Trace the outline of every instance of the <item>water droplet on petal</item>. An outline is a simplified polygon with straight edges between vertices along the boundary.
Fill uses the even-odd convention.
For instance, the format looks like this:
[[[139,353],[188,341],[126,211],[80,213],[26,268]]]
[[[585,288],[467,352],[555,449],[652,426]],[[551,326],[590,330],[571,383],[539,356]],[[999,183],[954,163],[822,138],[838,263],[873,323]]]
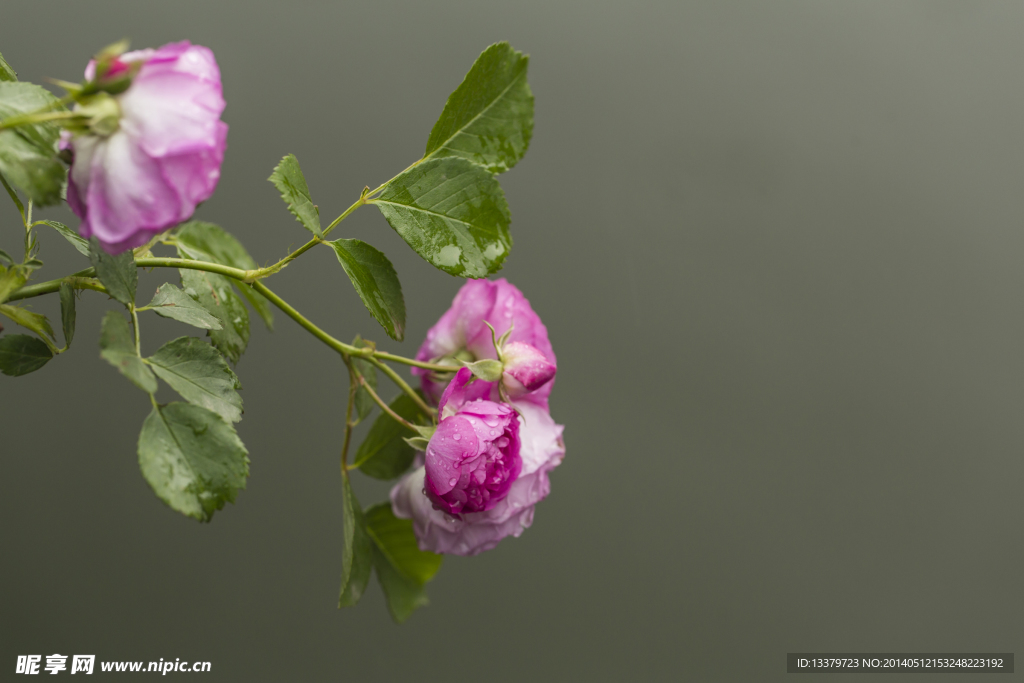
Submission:
[[[448,483],[449,483],[449,486],[455,486],[458,481],[458,478],[451,478]]]
[[[457,433],[455,433],[452,437],[453,439],[457,441],[461,440],[461,434]]]

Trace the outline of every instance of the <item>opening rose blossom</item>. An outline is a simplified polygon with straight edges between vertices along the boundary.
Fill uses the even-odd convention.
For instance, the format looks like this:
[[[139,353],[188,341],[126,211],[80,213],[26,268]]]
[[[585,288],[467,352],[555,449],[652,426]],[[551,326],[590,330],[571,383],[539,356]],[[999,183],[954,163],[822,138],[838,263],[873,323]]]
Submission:
[[[108,99],[117,106],[114,114],[106,124],[65,138],[61,146],[73,153],[67,196],[71,209],[83,220],[78,230],[83,237],[95,236],[107,251],[115,254],[146,243],[153,235],[188,219],[198,204],[209,198],[216,188],[225,151],[228,126],[219,119],[225,106],[219,69],[210,49],[184,41],[157,48],[124,53],[110,63],[106,76],[114,76],[138,68],[128,88]],[[88,81],[95,76],[95,61],[85,70]]]
[[[425,460],[426,494],[436,508],[451,515],[489,510],[504,498],[520,473],[522,463],[520,453],[519,424],[515,411],[507,405],[476,397],[478,391],[469,385],[473,379],[472,372],[464,367],[455,376],[443,394],[439,407],[440,422],[427,447]]]
[[[494,281],[482,280],[469,280],[461,288],[454,299],[451,307],[429,331],[416,356],[417,360],[455,364],[459,361],[471,362],[486,359],[497,359],[488,322],[500,336],[512,329],[507,341],[506,349],[517,343],[532,346],[549,367],[543,371],[551,374],[542,382],[537,382],[541,374],[532,375],[530,379],[536,383],[534,390],[520,393],[519,398],[547,408],[549,396],[554,384],[553,376],[557,363],[545,326],[520,290],[502,278]],[[449,376],[440,377],[418,368],[413,368],[412,372],[420,376],[424,393],[436,403]],[[537,357],[531,354],[527,357],[522,348],[516,347],[522,357],[516,361],[521,365],[515,372],[521,372],[525,375],[527,362],[536,368]]]
[[[514,404],[521,413],[519,434],[522,465],[519,476],[511,485],[506,496],[489,510],[462,514],[457,518],[436,509],[424,491],[426,480],[425,467],[420,467],[405,475],[393,488],[390,495],[393,511],[397,517],[411,519],[419,547],[427,551],[467,556],[493,549],[503,538],[520,536],[533,522],[534,506],[550,494],[549,472],[561,463],[566,451],[562,437],[563,427],[555,423],[546,410],[528,401]]]
[[[503,496],[486,509],[478,511],[461,510],[456,516],[438,502],[439,495],[431,488],[438,483],[450,484],[455,478],[444,467],[450,465],[428,451],[421,466],[404,476],[391,491],[392,510],[397,517],[411,519],[420,549],[435,552],[470,556],[494,548],[504,537],[517,537],[533,523],[534,507],[550,493],[549,472],[560,464],[565,454],[562,426],[555,423],[548,412],[548,400],[556,371],[556,362],[546,328],[521,292],[503,278],[496,281],[470,280],[460,289],[451,307],[428,333],[416,359],[453,364],[498,358],[489,322],[499,336],[512,329],[502,348],[501,382],[511,403],[493,403],[501,398],[497,382],[478,380],[467,383],[473,371],[462,367],[441,394],[443,377],[418,370],[426,396],[440,401],[440,422],[435,438],[449,417],[476,403],[491,403],[516,412],[514,419],[518,424],[520,471]]]

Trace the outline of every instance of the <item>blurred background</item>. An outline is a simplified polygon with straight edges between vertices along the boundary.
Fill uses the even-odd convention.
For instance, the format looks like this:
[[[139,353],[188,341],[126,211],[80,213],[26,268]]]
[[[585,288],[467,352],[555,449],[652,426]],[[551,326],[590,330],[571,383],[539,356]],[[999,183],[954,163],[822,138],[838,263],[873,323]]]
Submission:
[[[254,321],[250,349],[239,365],[247,415],[238,428],[252,459],[249,488],[205,526],[184,518],[158,501],[139,473],[134,445],[149,402],[98,356],[99,319],[116,305],[91,292],[81,298],[75,347],[34,375],[0,379],[0,545],[0,669],[9,673],[18,654],[95,653],[98,660],[208,660],[211,680],[782,680],[788,651],[1024,651],[1021,454],[1024,437],[1024,193],[1024,5],[1018,2],[326,2],[49,2],[4,0],[0,15],[0,51],[25,80],[78,79],[91,53],[127,35],[138,48],[187,38],[214,49],[223,74],[230,134],[220,187],[196,217],[225,225],[265,264],[308,238],[266,179],[283,154],[296,153],[323,216],[332,216],[419,157],[443,104],[484,46],[504,38],[529,55],[537,122],[530,152],[501,180],[512,210],[515,247],[501,274],[520,287],[546,322],[560,363],[551,412],[566,428],[567,456],[529,531],[476,558],[450,557],[429,588],[432,603],[400,627],[391,622],[376,582],[356,609],[337,610],[343,529],[338,461],[346,387],[339,358],[279,313],[273,334]],[[462,283],[416,257],[373,208],[363,208],[339,229],[383,249],[398,269],[409,312],[406,343],[392,343],[361,305],[331,251],[316,250],[272,280],[273,289],[341,340],[363,335],[410,356]],[[42,233],[43,280],[86,267],[85,260],[54,233]],[[150,317],[143,326],[144,352],[188,331],[178,323]],[[16,212],[0,204],[0,247],[17,246]],[[357,494],[366,505],[385,498],[387,485],[357,476]],[[142,274],[139,292],[152,291],[172,273]],[[33,305],[54,317],[59,305],[51,296]],[[63,207],[46,215],[78,226]]]

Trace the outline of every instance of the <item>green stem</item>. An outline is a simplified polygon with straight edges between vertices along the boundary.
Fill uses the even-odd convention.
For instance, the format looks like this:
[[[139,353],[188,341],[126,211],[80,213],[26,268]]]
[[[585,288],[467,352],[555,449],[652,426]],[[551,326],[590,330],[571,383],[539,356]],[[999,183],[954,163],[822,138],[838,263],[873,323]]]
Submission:
[[[344,355],[367,356],[372,349],[361,349],[344,343],[331,336],[306,318],[300,313],[259,281],[251,283],[251,287],[265,297],[300,325],[331,348]]]
[[[410,423],[392,410],[379,396],[361,374],[353,368],[362,387],[381,408],[386,413],[397,422],[419,435],[419,429],[414,425]]]
[[[56,120],[64,120],[74,118],[81,118],[81,113],[70,111],[58,111],[56,112],[49,112],[31,113],[10,117],[0,122],[0,130],[10,129],[21,126]]]
[[[210,272],[226,276],[244,282],[249,282],[256,271],[239,269],[215,263],[188,259],[163,257],[136,258],[136,267],[145,268],[163,267],[192,269]]]
[[[325,241],[324,238],[341,222],[357,209],[366,203],[365,198],[362,196],[329,225],[323,231],[321,236],[316,236],[304,245],[276,263],[266,267],[255,270],[248,280],[253,282],[278,272],[304,253],[315,246]]]
[[[270,290],[260,281],[250,281],[253,271],[244,270],[209,262],[176,258],[154,258],[136,259],[136,265],[143,268],[164,267],[190,269],[212,272],[237,280],[259,292],[300,325],[331,348],[342,354],[357,357],[390,361],[442,372],[458,372],[459,367],[424,362],[376,350],[371,347],[359,348],[337,340],[306,318],[293,307]],[[102,286],[87,279],[95,275],[95,269],[89,268],[64,278],[23,287],[10,296],[8,300],[17,300],[56,292],[66,279],[79,289],[92,289],[105,292]]]
[[[343,355],[343,359],[348,369],[350,384],[346,409],[346,413],[344,438],[341,455],[341,466],[343,477],[346,473],[348,468],[347,461],[347,457],[350,444],[353,424],[352,423],[352,414],[357,385],[353,368],[348,357]]]
[[[92,277],[95,273],[93,267],[59,279],[22,287],[10,296],[8,300],[16,300],[30,298],[59,291],[61,283],[66,281],[76,289],[89,289],[105,293],[106,290],[100,282]]]
[[[70,118],[81,115],[79,113],[70,111],[60,111],[54,112],[54,108],[64,107],[74,101],[74,94],[69,94],[39,109],[16,116],[9,117],[0,122],[0,130],[7,128],[11,128],[23,125],[51,120]]]
[[[134,332],[136,355],[141,358],[141,346],[139,325],[139,321],[134,303],[130,308],[130,311],[132,319]]]
[[[436,415],[436,410],[427,405],[416,391],[411,388],[408,383],[389,366],[373,357],[366,359],[383,372],[404,392],[409,396],[426,415],[431,416]]]

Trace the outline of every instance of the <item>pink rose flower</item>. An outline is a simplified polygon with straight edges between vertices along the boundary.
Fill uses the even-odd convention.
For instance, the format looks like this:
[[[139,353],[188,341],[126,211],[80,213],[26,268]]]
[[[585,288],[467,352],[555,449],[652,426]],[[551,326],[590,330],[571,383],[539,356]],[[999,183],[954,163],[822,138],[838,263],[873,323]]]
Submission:
[[[557,363],[548,336],[547,330],[520,290],[502,278],[495,281],[481,280],[468,280],[457,293],[450,308],[430,330],[416,357],[420,361],[444,361],[450,364],[456,359],[469,362],[497,358],[490,331],[485,322],[491,323],[499,337],[512,327],[509,343],[519,342],[534,347],[549,364],[552,375]],[[412,372],[421,376],[422,387],[426,395],[434,401],[438,400],[444,385],[428,370],[413,368]],[[545,408],[554,382],[550,379],[537,385],[537,390],[521,396],[522,400],[531,401]],[[496,382],[493,384],[492,400],[497,398]]]
[[[503,362],[503,381],[509,397],[513,399],[528,398],[530,394],[534,394],[553,379],[556,373],[556,366],[545,357],[537,348],[522,342],[515,341],[505,344],[502,350]]]
[[[454,516],[490,510],[506,496],[521,470],[519,424],[515,411],[507,405],[479,398],[479,389],[469,384],[474,377],[467,367],[458,372],[444,392],[439,405],[439,424],[427,447],[425,461],[426,494],[436,509]]]
[[[95,235],[106,250],[115,254],[145,243],[151,236],[190,218],[197,205],[210,197],[216,187],[225,150],[228,126],[219,119],[225,105],[218,66],[210,49],[183,41],[161,47],[125,53],[114,61],[106,77],[125,71],[130,63],[143,62],[127,90],[113,97],[121,111],[117,129],[107,136],[94,133],[66,137],[62,146],[74,152],[67,193],[69,206],[83,220],[78,231],[85,239]],[[94,62],[86,68],[86,78],[91,80],[95,72]]]
[[[506,536],[518,537],[533,521],[535,505],[550,493],[549,472],[561,462],[566,451],[562,438],[563,426],[555,424],[546,410],[532,402],[522,401],[515,404],[522,414],[519,427],[521,470],[518,477],[511,485],[506,496],[489,509],[481,512],[465,512],[457,518],[435,508],[425,492],[427,483],[425,467],[419,467],[406,475],[392,488],[390,496],[394,513],[398,517],[412,520],[419,547],[427,551],[467,556],[492,549]]]

